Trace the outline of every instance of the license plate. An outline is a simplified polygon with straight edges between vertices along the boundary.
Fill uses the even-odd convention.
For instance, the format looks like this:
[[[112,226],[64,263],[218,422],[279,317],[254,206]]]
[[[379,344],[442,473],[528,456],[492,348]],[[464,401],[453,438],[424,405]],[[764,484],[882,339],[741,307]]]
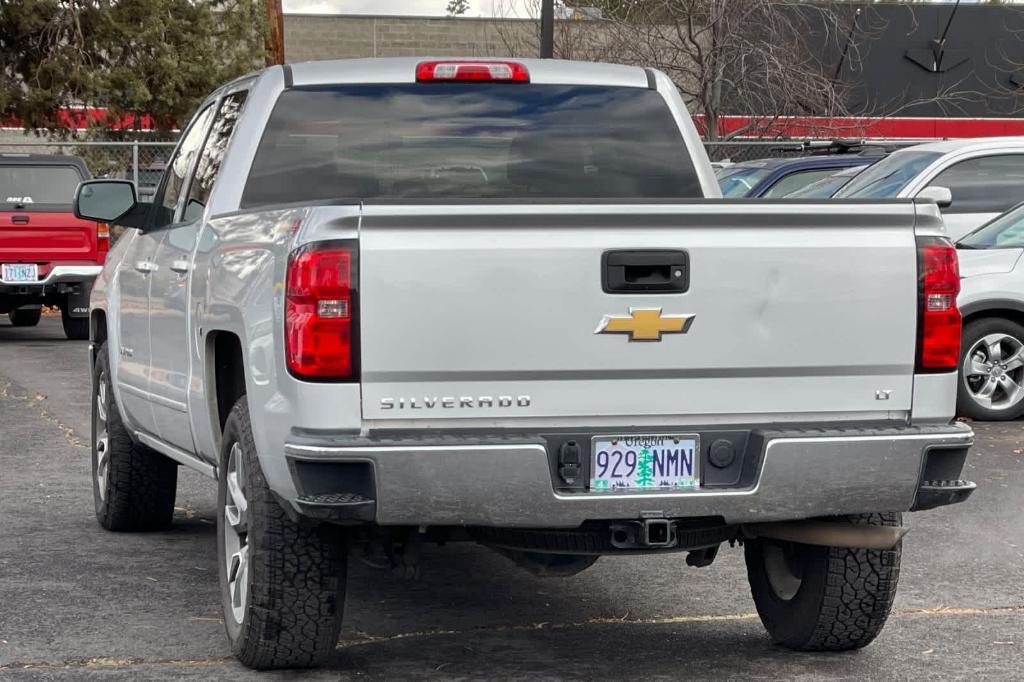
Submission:
[[[36,282],[38,279],[38,265],[33,263],[31,264],[2,264],[1,280],[11,283],[18,282]]]
[[[699,486],[699,438],[695,434],[683,435],[645,435],[597,436],[592,439],[592,450],[590,486],[592,490],[643,489],[662,490],[694,489]]]

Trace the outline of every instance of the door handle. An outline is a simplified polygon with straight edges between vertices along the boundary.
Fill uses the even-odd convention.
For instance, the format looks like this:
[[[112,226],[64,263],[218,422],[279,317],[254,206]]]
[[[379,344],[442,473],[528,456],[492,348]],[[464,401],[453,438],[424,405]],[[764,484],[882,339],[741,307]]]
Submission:
[[[682,293],[687,291],[689,286],[689,259],[686,251],[678,250],[618,250],[605,252],[602,256],[602,287],[605,293]]]
[[[139,272],[144,274],[148,274],[157,270],[157,265],[151,261],[145,260],[140,260],[135,263],[134,269]]]
[[[170,268],[173,271],[180,274],[186,274],[190,269],[190,263],[186,260],[176,260],[171,263]]]

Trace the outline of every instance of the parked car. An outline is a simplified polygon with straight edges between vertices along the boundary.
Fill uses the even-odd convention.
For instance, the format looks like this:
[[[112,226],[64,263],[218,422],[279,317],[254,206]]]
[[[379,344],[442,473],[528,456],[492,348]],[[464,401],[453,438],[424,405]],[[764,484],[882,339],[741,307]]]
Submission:
[[[807,185],[832,175],[839,170],[854,167],[863,168],[883,157],[879,155],[840,154],[778,159],[766,159],[737,163],[717,171],[717,175],[723,196],[729,198],[777,198],[785,196]]]
[[[73,156],[0,153],[0,314],[6,314],[14,326],[34,326],[40,321],[43,304],[60,307],[64,332],[69,339],[87,339],[89,330],[89,299],[92,283],[101,270],[108,248],[108,228],[107,224],[75,218],[72,205],[78,183],[91,177],[83,160]]]
[[[868,166],[852,166],[841,170],[787,194],[782,198],[817,199],[824,199],[832,197],[835,193],[863,171]]]
[[[961,239],[956,246],[960,257],[962,282],[959,303],[964,315],[964,324],[958,392],[958,414],[980,420],[1012,420],[1024,415],[1024,266],[1020,263],[1024,249],[1024,204],[1020,204]]]
[[[903,513],[963,501],[975,487],[959,478],[973,432],[953,418],[960,332],[955,249],[942,236],[938,209],[930,202],[760,204],[693,200],[720,194],[701,142],[673,81],[652,69],[546,60],[491,61],[390,59],[319,62],[273,67],[222,87],[205,100],[179,141],[153,205],[138,204],[130,181],[84,182],[75,204],[81,216],[135,226],[116,244],[93,293],[93,488],[98,522],[112,530],[164,529],[172,519],[178,463],[218,480],[218,567],[227,637],[240,661],[257,668],[312,666],[335,651],[345,599],[346,552],[353,551],[408,573],[424,542],[477,541],[536,574],[569,576],[604,556],[686,551],[689,566],[709,566],[723,542],[742,541],[755,605],[772,638],[795,650],[848,650],[871,643],[884,625],[896,592]]]
[[[955,240],[997,216],[1024,199],[1024,137],[996,137],[945,141],[918,145],[894,152],[861,174],[836,193],[836,198],[858,198],[877,199],[888,198],[929,197],[939,203],[949,237]]]

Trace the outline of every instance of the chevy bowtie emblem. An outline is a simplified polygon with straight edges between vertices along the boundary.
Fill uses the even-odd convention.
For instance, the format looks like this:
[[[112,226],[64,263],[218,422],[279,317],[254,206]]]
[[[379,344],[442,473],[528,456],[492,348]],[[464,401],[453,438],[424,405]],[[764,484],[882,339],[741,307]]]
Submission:
[[[686,333],[693,321],[695,315],[691,314],[673,315],[662,315],[662,308],[630,308],[630,315],[605,315],[596,329],[594,334],[617,333],[630,334],[630,341],[661,341],[661,334],[670,334]]]

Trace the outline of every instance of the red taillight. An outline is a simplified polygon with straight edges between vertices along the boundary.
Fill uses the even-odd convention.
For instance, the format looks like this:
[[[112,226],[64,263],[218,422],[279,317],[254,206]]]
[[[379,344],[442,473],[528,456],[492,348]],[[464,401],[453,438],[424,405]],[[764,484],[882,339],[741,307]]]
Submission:
[[[417,64],[416,77],[418,82],[459,81],[490,82],[529,82],[529,74],[525,66],[519,62],[501,61],[428,61]]]
[[[97,223],[97,260],[101,262],[104,260],[107,251],[109,251],[109,225],[106,223]]]
[[[356,346],[358,330],[356,324],[357,258],[356,241],[311,244],[297,250],[290,257],[287,275],[285,317],[285,351],[289,370],[300,378],[324,381],[354,381],[358,379]]]
[[[957,295],[960,289],[960,280],[956,250],[947,240],[936,238],[923,238],[918,240],[919,300],[919,336],[917,360],[917,371],[933,372],[954,370],[958,367],[961,337],[961,314],[957,306]]]

